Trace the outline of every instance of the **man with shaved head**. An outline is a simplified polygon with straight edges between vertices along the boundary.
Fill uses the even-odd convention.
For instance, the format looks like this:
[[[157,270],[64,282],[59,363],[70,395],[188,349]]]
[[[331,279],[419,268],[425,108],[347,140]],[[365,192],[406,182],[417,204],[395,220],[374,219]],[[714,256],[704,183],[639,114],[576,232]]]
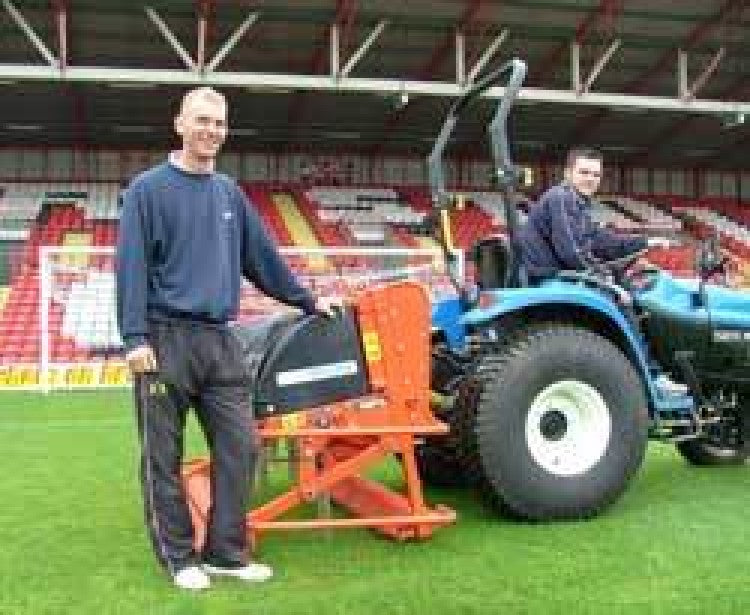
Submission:
[[[245,277],[266,294],[309,313],[329,310],[324,301],[317,301],[295,279],[266,232],[258,215],[234,180],[214,170],[216,157],[227,136],[227,102],[219,92],[205,86],[186,93],[173,125],[183,144],[167,160],[135,177],[124,194],[118,246],[117,297],[118,319],[126,351],[126,360],[134,376],[141,452],[141,478],[146,518],[155,553],[178,587],[196,590],[208,588],[211,575],[231,576],[247,581],[263,581],[273,576],[270,567],[249,561],[245,519],[255,454],[246,369],[240,347],[226,324],[237,315],[241,278]],[[212,505],[205,544],[201,553],[193,552],[193,530],[180,479],[185,421],[188,408],[194,408],[212,456]]]

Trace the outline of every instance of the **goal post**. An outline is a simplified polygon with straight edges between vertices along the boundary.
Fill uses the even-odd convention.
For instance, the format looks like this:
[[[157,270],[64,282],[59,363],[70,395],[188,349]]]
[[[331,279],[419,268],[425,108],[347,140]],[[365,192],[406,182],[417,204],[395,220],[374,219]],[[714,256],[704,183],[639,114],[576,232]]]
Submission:
[[[46,392],[56,388],[94,388],[126,385],[128,379],[121,351],[122,346],[116,320],[115,287],[115,248],[111,246],[40,246],[39,259],[39,345],[38,386]]]
[[[116,318],[115,247],[69,246],[41,246],[39,263],[39,354],[36,387],[46,391],[62,388],[95,388],[127,385],[128,380]],[[367,286],[394,280],[411,279],[421,282],[435,299],[453,292],[445,267],[443,252],[438,248],[363,247],[343,247],[281,247],[280,251],[302,283],[316,295],[331,295],[344,296]],[[249,284],[244,284],[241,293],[238,320],[248,321],[289,308],[262,294]],[[463,252],[456,251],[459,272],[463,273]]]

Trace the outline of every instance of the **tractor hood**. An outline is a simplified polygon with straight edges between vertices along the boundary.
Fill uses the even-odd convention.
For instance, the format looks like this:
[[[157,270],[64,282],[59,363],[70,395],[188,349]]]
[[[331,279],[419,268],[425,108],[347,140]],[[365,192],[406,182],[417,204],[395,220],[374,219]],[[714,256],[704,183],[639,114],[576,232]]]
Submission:
[[[750,374],[750,293],[712,285],[701,286],[697,280],[676,279],[663,271],[653,275],[647,288],[635,294],[635,302],[645,313],[644,330],[650,349],[658,362],[670,371],[679,371],[674,358],[675,352],[685,351],[693,354],[693,364],[702,380],[719,385],[735,382],[744,382]]]

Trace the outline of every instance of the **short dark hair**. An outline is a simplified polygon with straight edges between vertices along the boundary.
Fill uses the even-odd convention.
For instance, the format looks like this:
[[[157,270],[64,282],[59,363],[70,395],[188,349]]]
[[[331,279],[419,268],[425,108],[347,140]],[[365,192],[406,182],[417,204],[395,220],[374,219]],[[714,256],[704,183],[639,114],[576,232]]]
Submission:
[[[576,163],[579,158],[584,158],[603,162],[603,154],[598,150],[594,148],[577,146],[570,149],[566,156],[566,168],[572,168]]]

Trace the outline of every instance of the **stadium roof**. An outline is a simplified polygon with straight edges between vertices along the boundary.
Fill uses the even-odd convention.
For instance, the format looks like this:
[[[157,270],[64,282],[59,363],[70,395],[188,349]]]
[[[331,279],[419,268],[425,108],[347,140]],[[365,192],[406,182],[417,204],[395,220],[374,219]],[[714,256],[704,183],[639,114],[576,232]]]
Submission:
[[[148,5],[118,0],[0,0],[0,142],[4,144],[165,147],[172,138],[170,117],[181,92],[191,83],[214,83],[230,97],[232,133],[229,148],[241,149],[277,147],[324,150],[426,152],[450,100],[469,79],[515,54],[528,60],[530,74],[514,127],[517,147],[526,158],[556,158],[564,144],[583,142],[602,146],[610,157],[632,163],[748,168],[746,157],[750,137],[750,81],[750,0],[512,0],[490,1],[296,0],[290,1],[156,0]],[[459,151],[470,154],[491,112],[491,103],[484,100],[457,134]]]

